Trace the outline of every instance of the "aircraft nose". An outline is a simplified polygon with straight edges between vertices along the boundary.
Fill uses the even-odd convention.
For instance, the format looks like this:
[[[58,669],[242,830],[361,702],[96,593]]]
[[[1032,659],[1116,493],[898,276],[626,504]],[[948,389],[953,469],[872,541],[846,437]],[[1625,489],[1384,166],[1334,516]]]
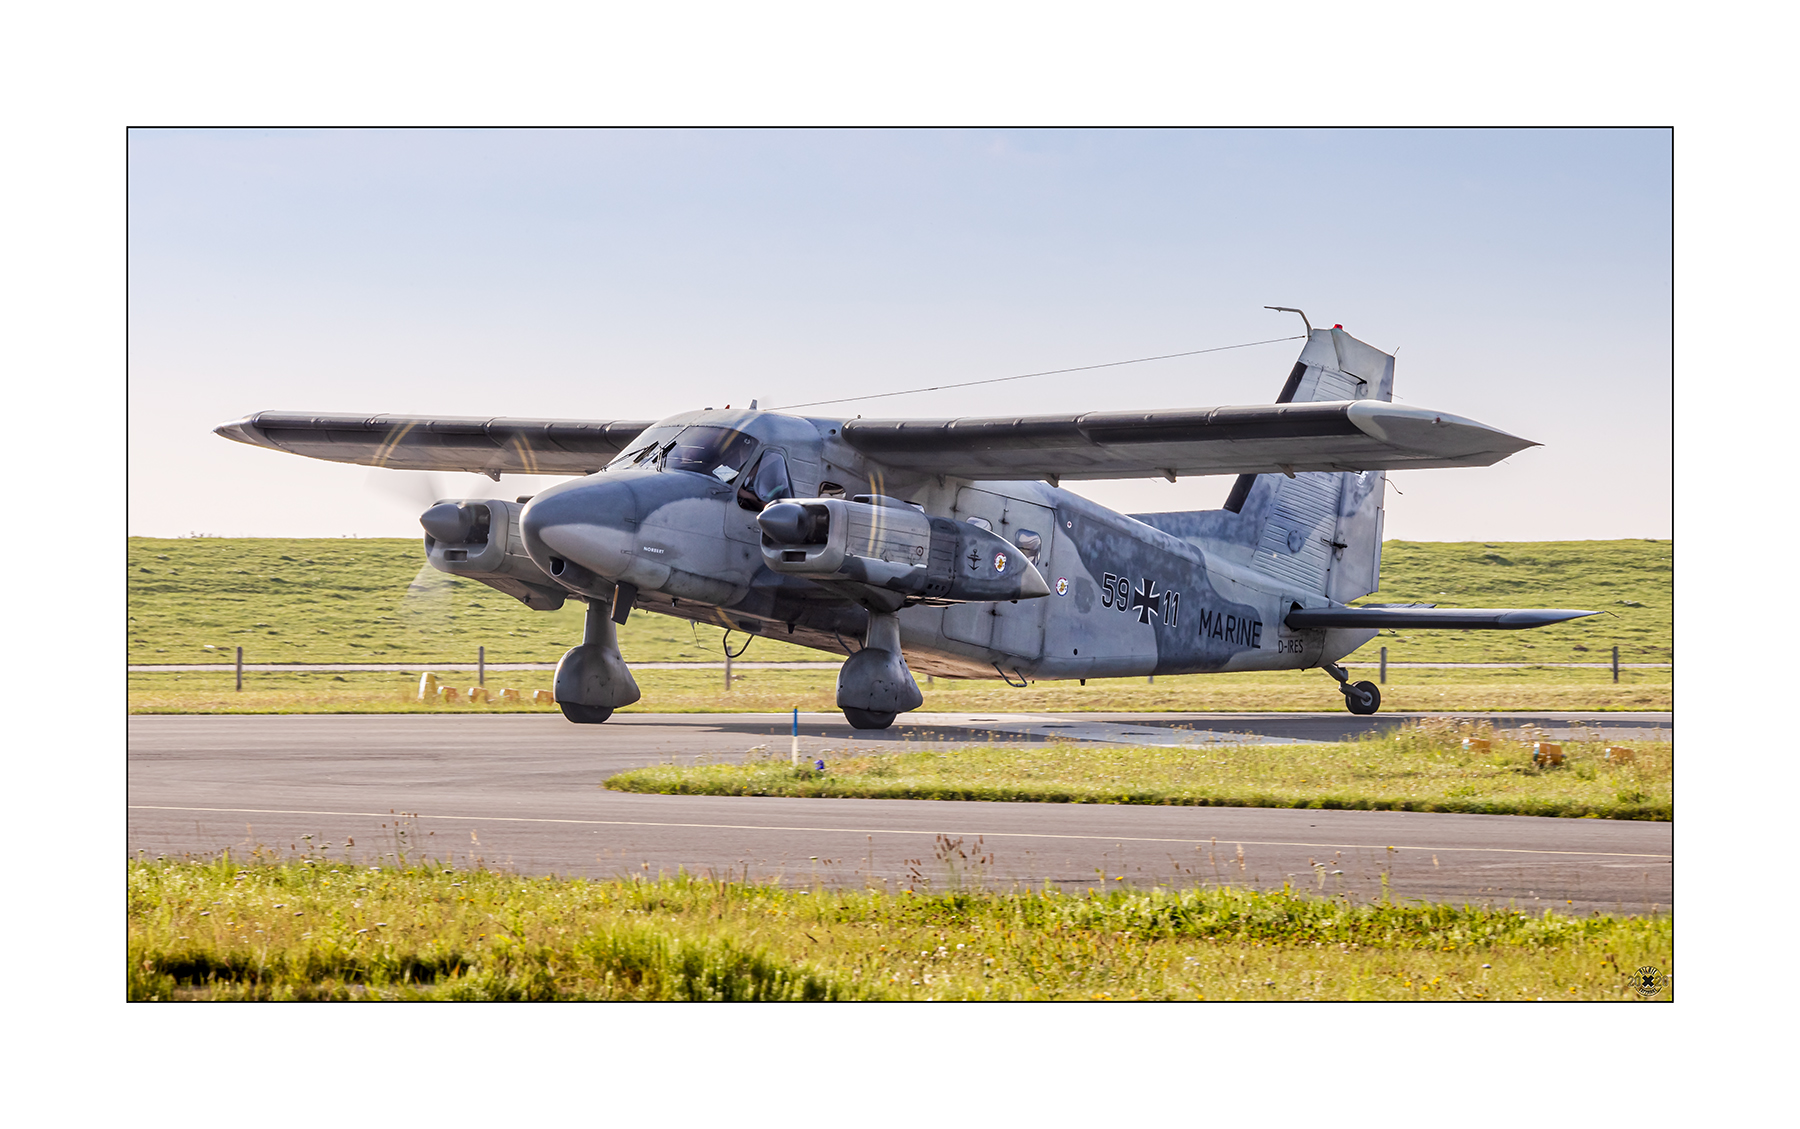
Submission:
[[[559,484],[536,495],[521,514],[520,527],[527,554],[550,575],[561,575],[567,565],[558,563],[571,561],[606,579],[616,580],[631,567],[636,540],[636,528],[641,517],[629,483],[590,478]]]

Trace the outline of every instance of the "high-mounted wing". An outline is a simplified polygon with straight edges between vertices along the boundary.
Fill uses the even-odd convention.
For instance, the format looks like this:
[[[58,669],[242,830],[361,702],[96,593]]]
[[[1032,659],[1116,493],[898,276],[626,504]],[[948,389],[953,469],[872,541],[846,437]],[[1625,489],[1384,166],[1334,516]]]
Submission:
[[[973,479],[1099,479],[1160,476],[1417,469],[1490,465],[1535,443],[1461,417],[1372,399],[1141,412],[1088,413],[1084,415],[926,420],[853,420],[842,425],[842,438],[865,455],[889,467]]]
[[[244,443],[325,460],[401,469],[475,472],[494,476],[502,473],[576,475],[598,471],[653,422],[497,419],[450,417],[324,415],[266,411],[215,428],[216,434]]]

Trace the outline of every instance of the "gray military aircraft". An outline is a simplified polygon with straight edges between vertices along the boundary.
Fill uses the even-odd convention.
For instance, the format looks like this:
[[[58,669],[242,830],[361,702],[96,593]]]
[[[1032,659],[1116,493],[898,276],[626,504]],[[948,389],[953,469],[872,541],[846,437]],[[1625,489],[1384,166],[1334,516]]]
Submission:
[[[1542,626],[1596,612],[1346,604],[1377,590],[1386,470],[1490,465],[1534,443],[1454,415],[1392,404],[1393,358],[1345,333],[1309,326],[1306,343],[1274,405],[1006,418],[838,419],[711,407],[651,421],[567,421],[259,413],[215,429],[229,439],[316,458],[402,469],[578,476],[525,498],[442,500],[420,517],[428,561],[440,571],[481,581],[540,611],[557,609],[571,596],[587,603],[583,640],[558,663],[553,693],[569,721],[596,724],[642,696],[619,651],[616,628],[634,607],[844,654],[835,700],[853,727],[879,730],[924,702],[912,673],[1027,681],[1320,667],[1337,682],[1351,713],[1373,714],[1381,699],[1375,683],[1352,683],[1338,661],[1387,628],[1515,629]],[[1237,474],[1222,510],[1122,515],[1060,488],[1064,480]]]

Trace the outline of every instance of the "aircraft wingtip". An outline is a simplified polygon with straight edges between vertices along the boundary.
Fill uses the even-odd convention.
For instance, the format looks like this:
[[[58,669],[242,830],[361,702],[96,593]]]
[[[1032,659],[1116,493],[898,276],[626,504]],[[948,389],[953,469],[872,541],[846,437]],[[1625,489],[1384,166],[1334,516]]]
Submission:
[[[268,445],[256,427],[256,415],[247,415],[238,419],[219,424],[212,429],[213,434],[231,440],[252,445],[263,446]]]

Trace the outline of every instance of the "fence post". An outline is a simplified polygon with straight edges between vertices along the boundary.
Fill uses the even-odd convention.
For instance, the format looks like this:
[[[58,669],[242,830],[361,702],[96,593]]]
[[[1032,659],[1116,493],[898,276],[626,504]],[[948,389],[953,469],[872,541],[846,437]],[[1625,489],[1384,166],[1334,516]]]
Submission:
[[[1619,680],[1619,649],[1617,645],[1612,646],[1612,681],[1616,684]]]
[[[485,686],[485,646],[478,646],[478,685]]]
[[[1380,649],[1380,665],[1379,682],[1384,685],[1387,680],[1387,664],[1388,652],[1385,646]]]
[[[243,683],[243,649],[241,645],[236,648],[236,660],[235,664],[236,676],[236,690],[241,692]]]

